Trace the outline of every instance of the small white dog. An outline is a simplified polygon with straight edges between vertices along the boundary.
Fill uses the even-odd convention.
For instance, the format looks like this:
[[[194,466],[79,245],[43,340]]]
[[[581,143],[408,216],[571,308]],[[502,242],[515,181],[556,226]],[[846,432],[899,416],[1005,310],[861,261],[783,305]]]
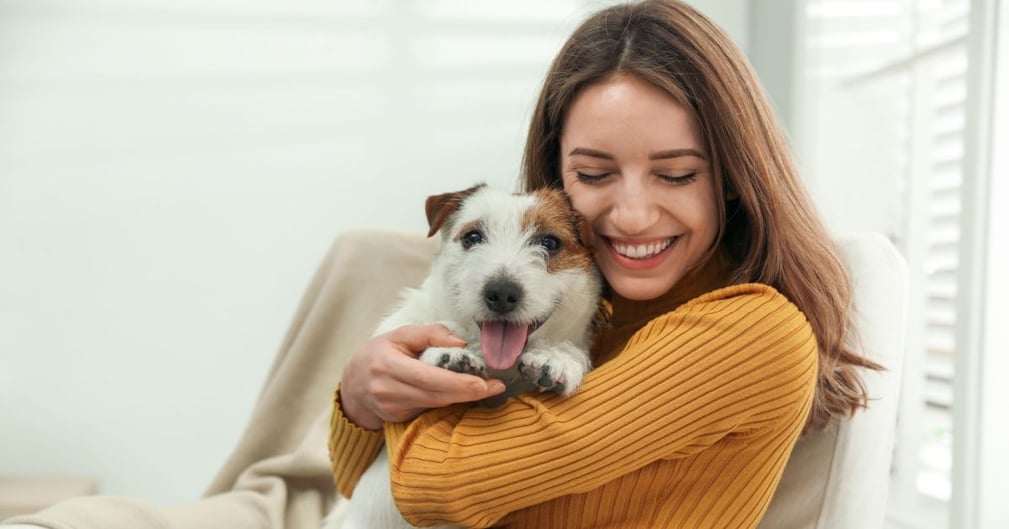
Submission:
[[[377,327],[377,335],[404,325],[441,323],[468,342],[465,348],[432,347],[420,355],[421,361],[456,371],[504,381],[507,393],[484,405],[498,405],[514,394],[538,390],[570,395],[580,386],[584,374],[590,370],[589,343],[598,312],[601,280],[591,258],[591,231],[586,221],[573,210],[565,194],[551,189],[517,195],[480,185],[463,191],[428,197],[426,207],[431,236],[440,231],[443,237],[429,275],[419,289],[407,291],[400,307]],[[404,520],[393,502],[387,456],[383,450],[359,481],[342,525],[327,520],[325,529],[396,529],[413,527]]]

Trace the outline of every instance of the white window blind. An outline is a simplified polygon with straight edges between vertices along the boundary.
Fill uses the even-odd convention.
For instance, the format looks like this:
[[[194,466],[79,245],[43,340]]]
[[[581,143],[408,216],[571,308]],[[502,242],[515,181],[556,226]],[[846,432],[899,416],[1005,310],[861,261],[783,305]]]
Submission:
[[[885,194],[889,188],[890,215],[886,223],[889,234],[907,258],[911,277],[905,390],[900,412],[890,495],[889,524],[893,527],[924,528],[945,527],[947,504],[950,498],[954,338],[956,318],[960,192],[962,176],[968,0],[810,0],[807,5],[807,39],[811,68],[809,85],[819,99],[818,133],[812,140],[821,160],[839,160],[829,152],[855,153],[843,169],[824,168],[831,178],[850,177],[851,165],[882,177],[874,188]],[[842,114],[852,111],[864,113],[867,118],[860,122]],[[830,130],[839,123],[840,131]]]

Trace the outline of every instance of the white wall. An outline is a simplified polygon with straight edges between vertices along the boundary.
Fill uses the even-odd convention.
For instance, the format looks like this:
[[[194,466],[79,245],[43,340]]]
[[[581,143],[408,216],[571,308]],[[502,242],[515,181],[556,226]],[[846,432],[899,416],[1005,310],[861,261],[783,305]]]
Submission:
[[[172,502],[198,497],[237,438],[304,285],[335,234],[356,226],[425,229],[422,197],[481,181],[514,187],[529,111],[550,58],[588,8],[577,0],[503,2],[319,0],[0,0],[0,475],[75,474],[99,478],[102,492]],[[726,2],[702,1],[737,39],[745,41],[744,0]]]
[[[570,2],[529,20],[529,29],[514,31],[507,24],[439,16],[436,3],[403,10],[394,2],[170,2],[169,1],[0,1],[0,426],[0,474],[73,473],[99,477],[102,490],[172,502],[199,495],[238,436],[303,286],[336,233],[359,226],[425,229],[422,201],[425,196],[483,180],[513,187],[528,113],[540,76],[575,16]],[[492,59],[485,64],[458,49],[457,40],[471,41]]]

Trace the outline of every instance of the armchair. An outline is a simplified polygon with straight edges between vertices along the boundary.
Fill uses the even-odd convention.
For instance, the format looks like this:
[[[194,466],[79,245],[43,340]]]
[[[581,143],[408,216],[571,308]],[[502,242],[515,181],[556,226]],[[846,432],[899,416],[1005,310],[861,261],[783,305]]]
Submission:
[[[870,396],[869,407],[849,419],[836,423],[824,431],[802,437],[794,449],[760,529],[879,529],[883,527],[904,354],[904,335],[907,306],[907,272],[904,260],[888,240],[877,234],[849,234],[838,237],[837,241],[853,282],[856,323],[867,355],[887,370],[880,372],[865,372],[862,377]]]

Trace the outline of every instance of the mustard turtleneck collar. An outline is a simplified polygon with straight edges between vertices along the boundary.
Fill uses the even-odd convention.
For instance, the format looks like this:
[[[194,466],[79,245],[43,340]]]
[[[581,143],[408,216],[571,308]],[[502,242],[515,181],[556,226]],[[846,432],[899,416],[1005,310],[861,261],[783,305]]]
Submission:
[[[610,323],[614,328],[634,323],[642,325],[658,316],[672,311],[684,303],[705,293],[727,286],[731,272],[731,261],[721,250],[713,254],[705,263],[689,272],[666,293],[655,299],[638,301],[627,299],[614,292],[610,293],[610,302],[612,309]]]
[[[593,363],[598,366],[613,358],[619,352],[630,337],[647,323],[657,317],[672,311],[686,302],[703,294],[729,285],[729,279],[733,268],[730,259],[722,252],[717,252],[701,266],[688,273],[671,289],[660,297],[650,300],[636,301],[625,298],[614,292],[610,292],[608,299],[602,306],[603,312],[608,318],[608,324],[598,331],[594,337],[592,348]]]

